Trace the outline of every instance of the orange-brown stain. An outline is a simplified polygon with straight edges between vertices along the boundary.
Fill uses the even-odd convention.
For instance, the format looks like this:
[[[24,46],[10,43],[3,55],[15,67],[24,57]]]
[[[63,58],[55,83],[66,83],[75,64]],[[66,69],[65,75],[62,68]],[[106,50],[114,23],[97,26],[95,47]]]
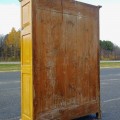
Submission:
[[[94,113],[100,115],[100,90],[99,67],[99,7],[86,4],[72,0],[23,0],[21,4],[22,4],[22,24],[23,28],[22,33],[22,45],[23,43],[22,52],[22,98],[23,96],[22,103],[22,120],[69,120],[86,115]]]

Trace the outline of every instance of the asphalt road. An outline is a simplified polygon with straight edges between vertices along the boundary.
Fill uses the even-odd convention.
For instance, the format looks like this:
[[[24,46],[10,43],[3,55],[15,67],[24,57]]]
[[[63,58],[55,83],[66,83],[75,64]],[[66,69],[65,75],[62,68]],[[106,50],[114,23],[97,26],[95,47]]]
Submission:
[[[9,72],[3,73],[4,72],[0,73],[0,120],[19,120],[20,116],[20,73],[18,72]]]
[[[114,68],[116,69],[111,68],[101,69],[101,102],[102,116],[102,120],[120,120],[120,68]],[[6,73],[0,73],[0,120],[19,120],[20,118],[20,73],[18,72],[8,72]],[[91,115],[93,116],[88,116],[81,118],[77,119],[80,120],[96,120],[95,115]]]
[[[120,120],[120,68],[116,69],[118,68],[113,68],[115,69],[101,69],[101,93],[102,109],[102,120]]]

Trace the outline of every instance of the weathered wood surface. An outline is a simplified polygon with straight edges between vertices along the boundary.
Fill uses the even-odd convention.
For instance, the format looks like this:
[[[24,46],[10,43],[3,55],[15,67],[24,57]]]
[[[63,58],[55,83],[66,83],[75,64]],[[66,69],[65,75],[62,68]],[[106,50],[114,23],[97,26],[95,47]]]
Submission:
[[[32,6],[32,22],[32,32],[33,38],[32,42],[33,46],[33,84],[34,98],[33,110],[34,120],[69,120],[75,118],[93,113],[100,113],[100,94],[99,71],[99,11],[99,7],[73,1],[74,0],[34,0]]]
[[[69,119],[74,118],[78,116],[99,112],[99,83],[98,48],[98,21],[99,17],[98,15],[99,9],[96,7],[67,0],[63,1],[59,0],[51,0],[53,1],[45,0],[37,0],[36,8],[35,25],[36,27],[35,32],[36,38],[34,41],[34,71],[35,69],[34,78],[34,88],[35,92],[34,107],[34,111],[35,119],[45,120],[46,119],[63,119]]]

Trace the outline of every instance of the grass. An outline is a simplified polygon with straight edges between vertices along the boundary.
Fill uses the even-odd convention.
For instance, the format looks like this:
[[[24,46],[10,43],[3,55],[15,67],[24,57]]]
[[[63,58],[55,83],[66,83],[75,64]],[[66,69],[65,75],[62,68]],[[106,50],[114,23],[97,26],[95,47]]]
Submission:
[[[0,71],[20,71],[20,64],[0,64]],[[113,68],[120,68],[120,62],[101,62],[100,65],[100,67],[104,68],[106,67],[110,68],[108,67]]]
[[[116,68],[120,68],[120,62],[101,62],[100,65],[100,67],[105,67]]]
[[[19,71],[20,69],[20,64],[0,64],[0,71]]]

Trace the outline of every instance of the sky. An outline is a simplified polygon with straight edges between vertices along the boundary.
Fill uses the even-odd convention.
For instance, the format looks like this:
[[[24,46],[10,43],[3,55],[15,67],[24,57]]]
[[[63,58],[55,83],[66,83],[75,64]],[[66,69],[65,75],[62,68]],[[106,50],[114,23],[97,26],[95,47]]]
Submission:
[[[120,12],[119,14],[120,8],[120,0],[77,0],[75,1],[79,1],[95,5],[100,5],[103,7],[100,10],[100,39],[103,40],[109,40],[113,42],[115,44],[119,46],[120,46],[120,28]],[[0,0],[0,34],[5,34],[9,33],[12,27],[15,27],[17,31],[20,27],[20,4],[18,0]]]
[[[0,34],[4,34],[4,35],[9,33],[11,31],[12,27],[15,27],[17,31],[20,27],[20,4],[18,0],[0,0]]]
[[[100,10],[100,39],[103,40],[108,40],[112,41],[112,42],[120,47],[120,29],[119,31],[120,27],[120,12],[119,14],[120,8],[120,0],[81,0],[79,1],[84,2],[95,5],[100,5],[103,7]]]

